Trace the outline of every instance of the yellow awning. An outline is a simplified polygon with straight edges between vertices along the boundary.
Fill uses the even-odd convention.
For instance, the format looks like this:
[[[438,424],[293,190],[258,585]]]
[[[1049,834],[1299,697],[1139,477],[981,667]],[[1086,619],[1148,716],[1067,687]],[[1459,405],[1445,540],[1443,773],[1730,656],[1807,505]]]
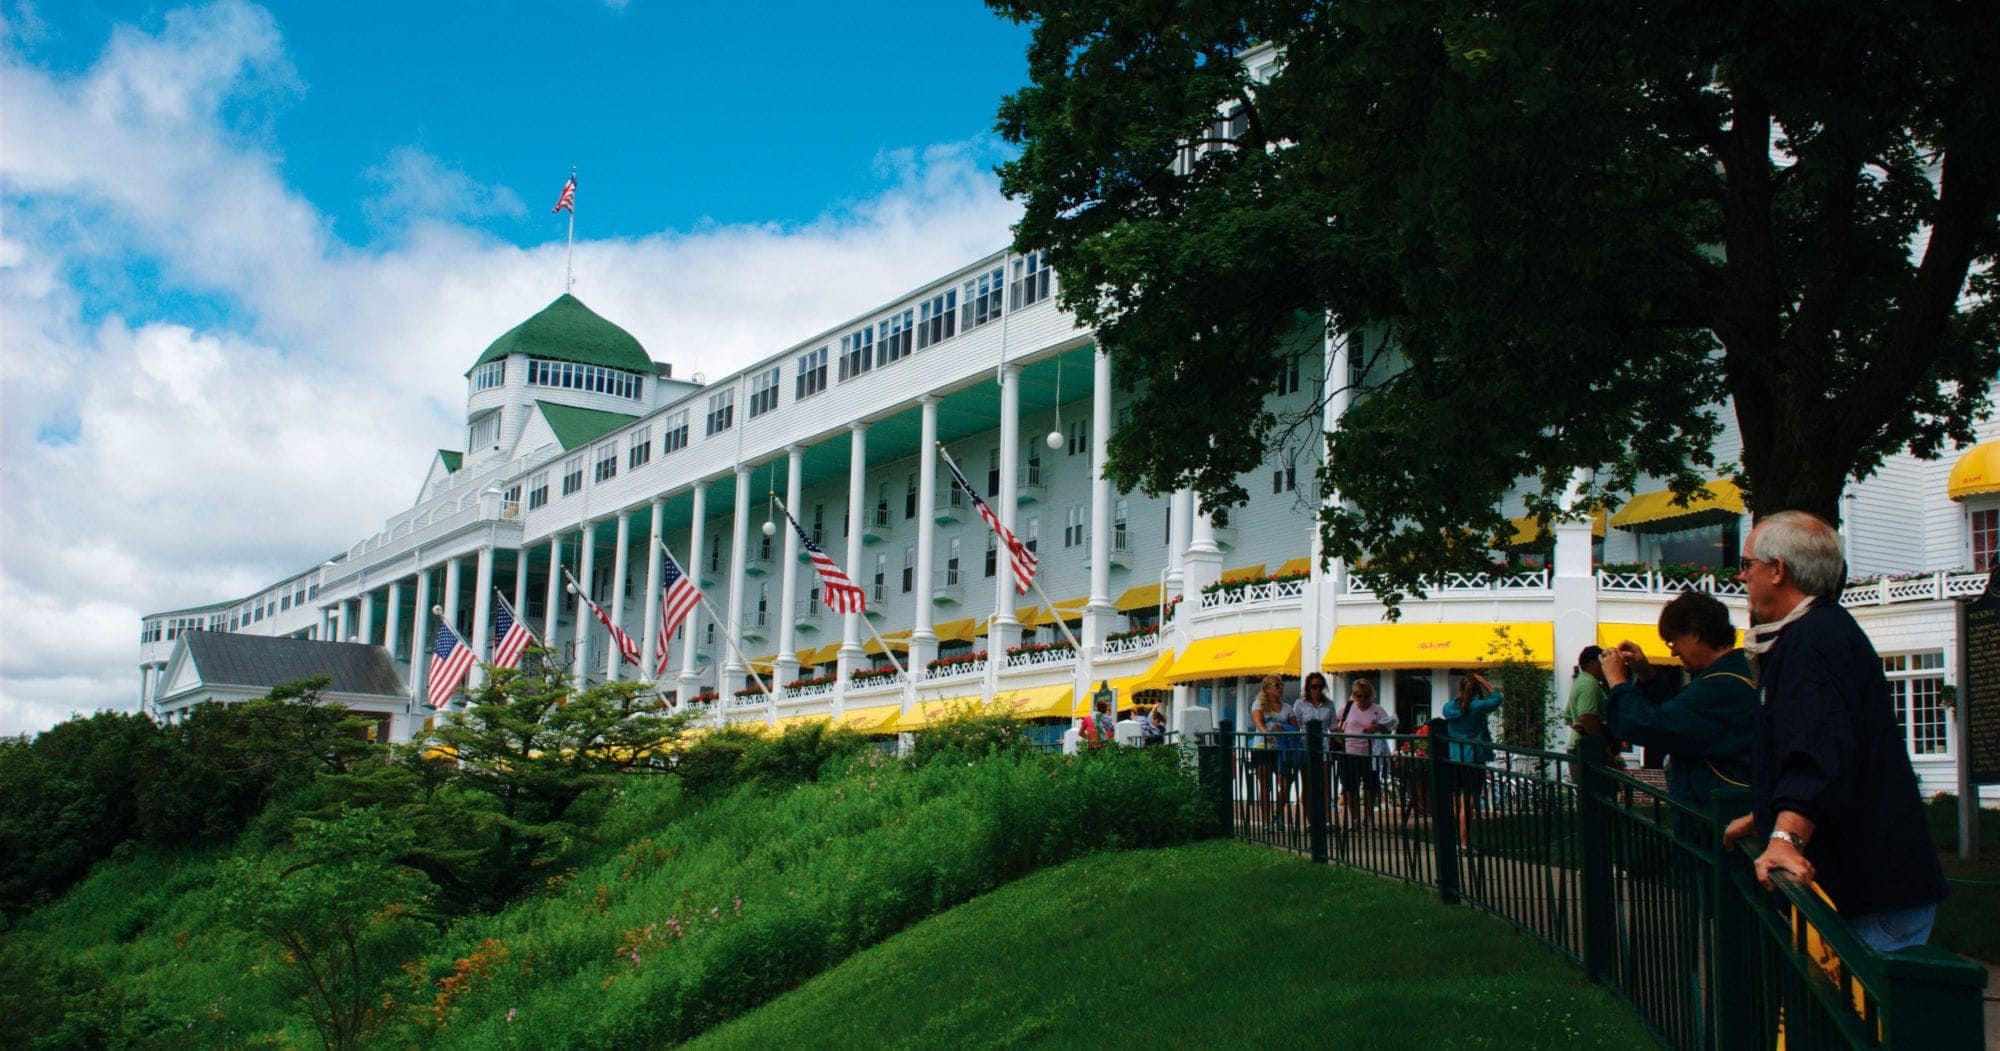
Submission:
[[[1073,685],[1061,684],[1010,691],[1004,691],[996,696],[989,709],[997,714],[1004,713],[1023,720],[1046,718],[1068,718],[1073,707]]]
[[[801,666],[817,666],[834,656],[838,651],[839,643],[816,647],[810,647],[796,650],[795,655],[798,662]]]
[[[892,725],[902,714],[900,704],[887,705],[851,710],[833,720],[835,727],[867,735],[894,733]]]
[[[1540,540],[1544,532],[1539,522],[1532,515],[1510,519],[1513,532],[1507,546],[1514,547],[1524,546]],[[1602,538],[1606,535],[1608,515],[1601,507],[1591,518],[1592,536]]]
[[[1327,671],[1487,667],[1502,662],[1490,652],[1496,638],[1495,630],[1505,627],[1513,640],[1527,643],[1529,662],[1549,667],[1554,646],[1553,625],[1547,622],[1473,623],[1397,623],[1348,625],[1337,628],[1322,668]]]
[[[1247,633],[1197,640],[1175,661],[1165,678],[1172,684],[1211,678],[1273,674],[1297,676],[1300,670],[1301,638],[1297,630],[1282,629]]]
[[[1609,520],[1610,525],[1632,531],[1662,531],[1685,528],[1742,515],[1746,510],[1740,488],[1733,480],[1719,479],[1708,483],[1691,498],[1686,506],[1675,505],[1672,490],[1660,490],[1637,495],[1623,505]]]
[[[1265,563],[1238,567],[1224,571],[1221,575],[1220,582],[1225,583],[1232,583],[1241,581],[1261,579],[1265,576]]]
[[[1601,622],[1597,630],[1597,645],[1606,648],[1611,648],[1627,640],[1635,642],[1651,663],[1678,666],[1681,662],[1669,650],[1660,637],[1656,624]],[[1736,629],[1736,636],[1739,646],[1742,638],[1742,629]]]
[[[772,731],[781,733],[793,727],[800,726],[810,723],[827,721],[830,717],[827,713],[817,713],[813,714],[789,716],[780,718],[772,725]]]
[[[912,633],[912,629],[905,629],[901,631],[884,634],[880,643],[872,635],[866,640],[864,651],[868,656],[884,656],[883,642],[886,642],[889,649],[899,653],[907,652],[909,645],[908,640]]]
[[[1946,494],[1952,501],[1961,501],[1970,496],[2000,491],[2000,441],[1977,444],[1960,456],[1950,472]]]
[[[1127,589],[1115,600],[1114,605],[1119,612],[1127,613],[1159,606],[1161,601],[1161,584],[1156,582],[1135,586]]]
[[[935,625],[933,631],[938,642],[955,641],[970,643],[975,641],[980,629],[980,620],[976,618],[962,618]]]
[[[1301,575],[1311,575],[1312,561],[1309,555],[1289,560],[1280,565],[1272,575],[1274,577],[1283,577]]]
[[[1163,650],[1147,669],[1136,674],[1107,681],[1116,694],[1116,712],[1128,711],[1138,705],[1137,696],[1140,692],[1170,689],[1172,684],[1165,678],[1175,659],[1170,650]],[[1096,686],[1078,700],[1073,714],[1080,717],[1091,712]]]
[[[901,714],[893,728],[897,732],[908,732],[918,730],[941,718],[956,708],[966,706],[978,707],[982,701],[980,695],[968,695],[920,702],[908,711]]]

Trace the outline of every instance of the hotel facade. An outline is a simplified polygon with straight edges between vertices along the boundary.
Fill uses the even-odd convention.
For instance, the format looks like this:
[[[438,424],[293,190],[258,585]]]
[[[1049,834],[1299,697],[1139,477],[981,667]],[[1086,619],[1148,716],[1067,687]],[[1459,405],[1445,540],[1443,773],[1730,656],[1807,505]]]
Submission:
[[[233,700],[323,660],[374,669],[341,703],[376,716],[389,740],[408,740],[434,713],[423,702],[438,609],[485,658],[501,596],[565,659],[577,683],[652,677],[662,553],[669,548],[720,614],[699,608],[670,643],[662,700],[719,721],[777,725],[826,717],[873,735],[912,730],[953,700],[1004,706],[1053,736],[1076,715],[1080,694],[1108,682],[1122,697],[1166,697],[1187,726],[1243,717],[1263,673],[1375,679],[1407,728],[1440,709],[1461,670],[1490,664],[1496,627],[1553,670],[1560,699],[1582,646],[1628,638],[1669,661],[1653,627],[1660,607],[1682,589],[1712,592],[1747,622],[1732,566],[1749,520],[1734,484],[1721,479],[1686,507],[1645,486],[1614,513],[1541,531],[1524,518],[1490,571],[1446,576],[1390,624],[1378,598],[1317,546],[1319,426],[1299,427],[1300,444],[1271,448],[1224,525],[1189,493],[1117,492],[1103,474],[1108,440],[1123,426],[1133,386],[1054,300],[1056,277],[1036,254],[996,253],[716,381],[678,379],[631,335],[566,294],[497,339],[468,369],[465,447],[433,454],[414,504],[338,555],[251,595],[147,615],[141,624],[141,706],[169,721],[206,699]],[[1950,685],[1959,681],[1955,600],[1980,591],[2000,535],[2000,427],[1988,425],[1975,448],[1937,463],[1898,455],[1843,497],[1852,584],[1843,597],[1882,652],[1907,743],[1927,792],[1954,788],[1956,745]],[[1344,409],[1390,361],[1361,365],[1370,336],[1334,334],[1302,344],[1267,400],[1271,412],[1337,429]],[[941,444],[1004,521],[1036,551],[1046,596],[1016,596],[1004,553],[932,451]],[[868,594],[866,614],[831,614],[779,501]],[[591,596],[643,647],[641,665],[626,665],[581,600]],[[286,653],[238,653],[219,635],[297,640]],[[1729,413],[1716,462],[1738,458]],[[910,676],[876,675],[892,653]]]

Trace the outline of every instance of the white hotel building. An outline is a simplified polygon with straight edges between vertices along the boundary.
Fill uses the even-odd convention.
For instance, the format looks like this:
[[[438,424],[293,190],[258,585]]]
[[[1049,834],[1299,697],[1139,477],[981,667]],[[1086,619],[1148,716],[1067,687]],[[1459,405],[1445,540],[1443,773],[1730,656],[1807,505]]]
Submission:
[[[1129,396],[1086,331],[1053,303],[1053,275],[1036,256],[1001,252],[708,384],[677,379],[629,334],[567,294],[496,340],[468,369],[465,450],[433,454],[415,504],[334,557],[249,596],[145,616],[140,657],[142,705],[167,720],[204,699],[233,699],[358,646],[381,648],[403,689],[341,699],[380,717],[390,739],[407,740],[432,713],[422,702],[437,606],[485,656],[499,592],[569,658],[578,681],[640,677],[652,664],[662,539],[742,637],[743,656],[703,609],[673,642],[662,697],[733,722],[825,718],[885,736],[921,725],[943,699],[1005,704],[1051,733],[1074,713],[1073,689],[1108,679],[1122,694],[1171,687],[1176,712],[1199,708],[1241,724],[1258,675],[1316,669],[1376,679],[1408,727],[1442,706],[1457,670],[1485,664],[1494,626],[1504,625],[1555,671],[1560,698],[1579,648],[1602,639],[1632,638],[1660,652],[1653,622],[1670,595],[1689,586],[1716,593],[1743,617],[1740,589],[1725,573],[1685,567],[1732,565],[1748,519],[1732,484],[1685,509],[1643,490],[1610,517],[1556,527],[1552,550],[1495,552],[1507,569],[1446,578],[1390,625],[1377,598],[1317,550],[1316,444],[1268,450],[1247,504],[1217,526],[1188,491],[1161,497],[1115,492],[1100,470]],[[1933,464],[1899,456],[1846,494],[1844,522],[1856,584],[1843,596],[1883,653],[1906,735],[1927,790],[1951,789],[1956,744],[1944,686],[1958,681],[1954,599],[1979,591],[2000,537],[2000,442]],[[832,615],[771,496],[780,497],[869,595],[868,618],[916,680],[851,678],[884,662],[863,615]],[[932,446],[940,441],[1037,555],[1053,611],[1015,593],[990,531],[956,494]],[[1323,399],[1324,377],[1349,375],[1347,338],[1309,343],[1269,397],[1276,412],[1323,412],[1326,428],[1338,428],[1348,386]],[[622,665],[605,633],[563,586],[570,573],[645,647],[642,669]],[[189,647],[188,631],[316,640],[218,666],[228,645]],[[1040,647],[1062,639],[1056,618],[1073,625],[1083,651]],[[745,658],[774,687],[771,696],[751,692]],[[1716,451],[1719,463],[1737,458],[1733,424]]]

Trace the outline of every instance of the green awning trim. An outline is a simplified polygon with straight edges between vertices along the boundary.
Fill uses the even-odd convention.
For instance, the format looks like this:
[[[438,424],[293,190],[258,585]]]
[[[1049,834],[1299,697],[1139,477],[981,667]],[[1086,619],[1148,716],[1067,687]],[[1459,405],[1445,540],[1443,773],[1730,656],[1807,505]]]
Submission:
[[[638,416],[562,405],[538,400],[535,404],[566,451],[586,444],[610,432],[635,421]]]
[[[488,347],[467,372],[467,376],[478,366],[516,354],[612,368],[651,375],[656,367],[640,343],[626,331],[597,314],[567,292],[539,312],[501,336]]]
[[[458,451],[439,449],[438,454],[448,473],[454,473],[461,469],[462,463],[462,453]]]

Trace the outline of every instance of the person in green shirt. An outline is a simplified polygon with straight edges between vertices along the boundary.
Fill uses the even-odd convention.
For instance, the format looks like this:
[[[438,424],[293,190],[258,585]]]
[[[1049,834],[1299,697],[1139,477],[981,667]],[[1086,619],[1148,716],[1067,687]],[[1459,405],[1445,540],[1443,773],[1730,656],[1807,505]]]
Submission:
[[[1565,718],[1572,732],[1572,751],[1577,747],[1583,735],[1603,737],[1605,732],[1603,719],[1605,692],[1602,680],[1601,646],[1589,645],[1581,649],[1576,666],[1577,672],[1570,691],[1565,711]]]
[[[1753,674],[1743,651],[1736,644],[1736,631],[1723,604],[1710,595],[1686,591],[1663,607],[1658,626],[1661,638],[1690,674],[1690,681],[1678,694],[1657,705],[1645,697],[1639,686],[1653,671],[1637,644],[1628,640],[1602,654],[1602,666],[1611,686],[1605,702],[1605,724],[1612,737],[1668,752],[1667,787],[1677,798],[1702,806],[1720,786],[1747,787],[1750,780],[1752,742],[1758,703]]]

